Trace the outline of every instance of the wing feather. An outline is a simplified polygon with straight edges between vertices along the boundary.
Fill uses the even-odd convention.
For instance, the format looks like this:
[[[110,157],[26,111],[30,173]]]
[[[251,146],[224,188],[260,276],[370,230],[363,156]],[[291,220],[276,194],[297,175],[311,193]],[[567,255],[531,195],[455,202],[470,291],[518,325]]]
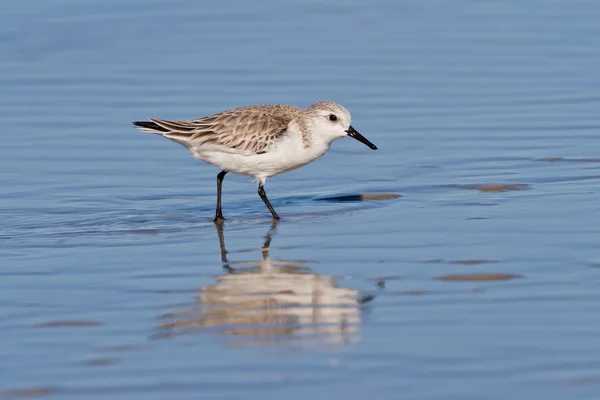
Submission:
[[[278,139],[286,132],[290,122],[302,112],[299,108],[286,105],[266,105],[262,106],[251,106],[234,109],[217,114],[193,120],[172,121],[153,118],[148,118],[162,129],[157,132],[168,138],[188,146],[195,146],[218,145],[257,154],[263,153]]]

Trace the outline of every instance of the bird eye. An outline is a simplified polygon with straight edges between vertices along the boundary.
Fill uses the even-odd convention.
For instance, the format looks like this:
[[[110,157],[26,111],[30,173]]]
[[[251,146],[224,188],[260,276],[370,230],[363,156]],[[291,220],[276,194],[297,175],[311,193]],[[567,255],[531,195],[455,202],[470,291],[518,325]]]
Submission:
[[[334,122],[337,121],[337,116],[333,114],[332,114],[330,115],[329,116],[329,120]]]

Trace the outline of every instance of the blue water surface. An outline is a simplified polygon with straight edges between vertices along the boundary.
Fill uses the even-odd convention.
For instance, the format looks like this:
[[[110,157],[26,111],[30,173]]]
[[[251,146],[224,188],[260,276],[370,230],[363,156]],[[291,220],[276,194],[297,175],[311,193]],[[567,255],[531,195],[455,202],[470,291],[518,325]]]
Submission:
[[[600,249],[600,149],[600,3],[593,1],[347,1],[244,1],[34,0],[4,4],[0,20],[0,221],[0,397],[64,399],[380,399],[597,399],[600,388]],[[213,225],[217,169],[193,159],[182,146],[132,128],[131,121],[149,118],[188,119],[247,104],[288,103],[306,107],[318,100],[335,100],[351,110],[353,125],[380,148],[375,152],[351,139],[337,141],[327,155],[305,167],[268,180],[267,193],[283,221],[274,225],[250,178],[228,175],[224,184],[224,226]]]

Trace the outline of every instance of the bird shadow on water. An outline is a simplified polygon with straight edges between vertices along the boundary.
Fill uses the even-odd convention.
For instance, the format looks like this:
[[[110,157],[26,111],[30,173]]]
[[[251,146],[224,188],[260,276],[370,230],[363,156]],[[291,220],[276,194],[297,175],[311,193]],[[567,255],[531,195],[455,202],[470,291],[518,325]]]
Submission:
[[[208,333],[236,339],[228,342],[229,347],[281,345],[306,346],[327,343],[351,343],[359,340],[359,329],[362,318],[363,304],[373,299],[373,296],[363,296],[356,290],[338,287],[333,277],[313,273],[308,265],[314,262],[307,260],[287,260],[271,258],[271,242],[276,230],[278,222],[274,220],[264,238],[263,246],[259,249],[263,257],[258,260],[234,261],[229,260],[222,223],[215,224],[219,239],[223,273],[217,277],[216,283],[201,287],[192,305],[185,309],[159,316],[158,331],[152,339],[167,339],[189,334]]]
[[[273,196],[270,200],[273,206],[285,221],[316,217],[321,218],[345,215],[387,206],[386,201],[400,199],[402,195],[395,193],[345,193],[347,194]],[[258,220],[270,220],[271,216],[263,203],[258,197],[239,200],[227,200],[223,205],[223,212],[229,221],[237,221],[254,222]],[[169,218],[185,219],[194,223],[200,222],[212,224],[214,213],[214,205],[210,203],[199,205],[191,203],[189,205],[176,207],[169,205],[153,207],[164,212],[168,212]]]

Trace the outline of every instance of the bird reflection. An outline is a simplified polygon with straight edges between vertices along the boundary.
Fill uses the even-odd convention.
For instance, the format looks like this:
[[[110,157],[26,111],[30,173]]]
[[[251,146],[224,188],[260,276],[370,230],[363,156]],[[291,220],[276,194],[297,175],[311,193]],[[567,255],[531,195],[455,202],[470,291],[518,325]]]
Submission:
[[[187,310],[168,314],[165,318],[169,320],[159,325],[160,337],[168,337],[205,331],[236,338],[229,345],[236,346],[256,346],[276,344],[286,344],[301,345],[321,343],[346,343],[358,340],[359,325],[361,321],[361,304],[365,301],[357,290],[337,287],[335,280],[330,276],[314,274],[307,265],[311,261],[299,260],[274,260],[270,255],[272,238],[276,230],[278,221],[274,221],[264,238],[261,250],[263,260],[247,261],[229,261],[224,239],[223,224],[216,224],[219,239],[221,259],[225,273],[217,277],[216,283],[202,287],[194,305]]]

